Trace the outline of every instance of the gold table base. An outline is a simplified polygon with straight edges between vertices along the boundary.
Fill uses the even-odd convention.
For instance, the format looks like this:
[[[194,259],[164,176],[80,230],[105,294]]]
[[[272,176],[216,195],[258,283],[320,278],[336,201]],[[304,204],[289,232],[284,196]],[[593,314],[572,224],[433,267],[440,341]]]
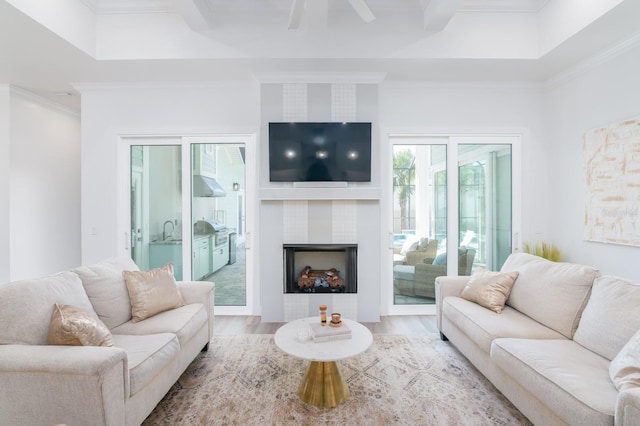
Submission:
[[[324,362],[312,361],[298,389],[298,396],[306,403],[320,407],[334,407],[346,401],[349,395],[348,387],[340,374],[336,361]]]

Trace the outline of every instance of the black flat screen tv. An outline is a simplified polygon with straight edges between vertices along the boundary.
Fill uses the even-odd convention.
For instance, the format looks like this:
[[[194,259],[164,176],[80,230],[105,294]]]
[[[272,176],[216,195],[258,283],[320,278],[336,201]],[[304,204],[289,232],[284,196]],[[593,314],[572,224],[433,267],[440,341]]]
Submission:
[[[371,122],[270,122],[269,127],[269,169],[271,182],[371,182]]]

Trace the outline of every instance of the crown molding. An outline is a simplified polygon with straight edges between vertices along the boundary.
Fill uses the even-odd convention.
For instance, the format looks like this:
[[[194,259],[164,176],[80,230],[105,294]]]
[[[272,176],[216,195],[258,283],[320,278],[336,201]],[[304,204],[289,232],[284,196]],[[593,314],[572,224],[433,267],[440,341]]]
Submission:
[[[170,0],[111,0],[107,1],[99,0],[80,0],[96,14],[120,14],[143,13],[160,13],[175,12]]]
[[[413,88],[418,87],[432,89],[443,89],[447,90],[456,89],[471,90],[480,89],[503,90],[532,91],[538,91],[543,87],[541,83],[533,81],[483,81],[461,80],[426,80],[420,81],[412,80],[410,81],[392,81],[384,82],[384,86],[406,87]]]
[[[386,73],[382,72],[291,72],[289,73],[253,73],[255,80],[262,84],[277,83],[300,83],[315,84],[319,83],[336,84],[342,83],[353,84],[380,84],[386,77]]]
[[[570,81],[578,76],[596,68],[632,50],[640,47],[640,32],[633,36],[597,54],[590,57],[544,81],[542,86],[546,89],[552,88],[566,82]]]
[[[33,101],[50,108],[73,116],[80,117],[80,113],[78,110],[71,108],[39,95],[17,86],[8,85],[8,89],[9,93],[19,96],[25,99]]]
[[[159,89],[163,90],[170,89],[200,89],[215,88],[235,86],[246,86],[255,84],[255,81],[247,79],[248,80],[224,80],[200,82],[178,82],[174,81],[160,82],[126,82],[104,83],[71,83],[71,86],[80,93],[95,91],[122,90],[136,90]]]
[[[549,0],[466,0],[459,10],[463,12],[479,12],[502,13],[537,13],[544,7]]]

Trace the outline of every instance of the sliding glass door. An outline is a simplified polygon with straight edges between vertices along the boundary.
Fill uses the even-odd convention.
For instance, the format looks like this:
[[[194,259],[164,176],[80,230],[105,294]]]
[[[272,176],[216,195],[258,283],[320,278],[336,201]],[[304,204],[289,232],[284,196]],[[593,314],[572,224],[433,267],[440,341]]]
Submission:
[[[446,145],[428,144],[410,144],[398,143],[393,146],[393,237],[394,305],[434,304],[435,296],[431,275],[437,273],[441,275],[446,274],[446,262],[434,268],[429,268],[436,259],[437,255],[445,246],[447,231],[446,166]]]
[[[403,136],[390,138],[393,162],[392,171],[393,198],[392,209],[393,258],[391,290],[392,298],[391,311],[401,313],[392,307],[433,305],[435,301],[435,279],[439,276],[450,275],[454,276],[471,275],[477,267],[498,271],[512,250],[512,236],[514,232],[513,190],[514,186],[513,151],[520,138],[515,137],[453,137]]]
[[[182,242],[180,237],[182,222],[182,207],[180,181],[181,150],[179,145],[130,145],[130,174],[131,188],[130,192],[131,250],[132,258],[142,270],[157,268],[171,262],[174,266],[174,275],[177,280],[183,280],[183,267]]]
[[[216,306],[245,306],[247,302],[246,276],[245,227],[245,215],[244,192],[246,187],[245,170],[245,145],[237,143],[193,143],[191,147],[192,166],[191,171],[191,208],[193,223],[191,236],[193,249],[192,266],[192,278],[216,282]]]
[[[253,139],[247,137],[181,137],[175,138],[125,138],[126,156],[122,158],[129,170],[127,229],[130,233],[130,250],[132,258],[142,270],[157,268],[171,262],[174,266],[176,280],[204,280],[216,283],[215,303],[219,313],[228,310],[230,314],[248,314],[250,309],[251,289],[247,289],[247,197],[246,161],[247,143]]]

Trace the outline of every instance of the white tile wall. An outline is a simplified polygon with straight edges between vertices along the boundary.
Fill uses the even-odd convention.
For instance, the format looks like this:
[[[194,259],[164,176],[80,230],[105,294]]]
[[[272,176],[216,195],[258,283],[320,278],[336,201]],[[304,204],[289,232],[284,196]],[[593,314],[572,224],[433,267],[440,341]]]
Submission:
[[[357,204],[355,200],[333,200],[331,207],[331,217],[326,218],[331,224],[332,233],[331,243],[344,244],[357,242]],[[291,244],[302,244],[309,243],[309,206],[307,201],[283,201],[283,242]],[[356,84],[331,84],[331,121],[356,121]],[[308,121],[308,93],[306,84],[283,84],[283,121]],[[315,309],[311,313],[309,294],[284,294],[284,321],[290,321],[318,314]],[[332,311],[341,313],[345,318],[358,319],[357,294],[336,294],[327,296]],[[312,300],[316,301],[317,297]]]
[[[357,226],[356,221],[357,217],[356,212],[356,200],[334,200],[332,203],[332,243],[347,244],[357,242]]]
[[[294,244],[298,243],[303,244],[309,242],[308,203],[307,201],[293,200],[295,201],[283,201],[283,240],[285,244]]]
[[[354,320],[357,320],[358,316],[358,311],[357,294],[333,294],[332,312],[336,312],[340,313],[342,317]]]
[[[307,84],[283,84],[283,121],[289,122],[290,121],[308,121],[308,107]]]
[[[284,294],[284,317],[285,323],[296,319],[305,318],[311,316],[309,309],[309,294],[299,293],[294,294]]]
[[[356,84],[331,84],[331,121],[343,121],[347,122],[356,120]]]

